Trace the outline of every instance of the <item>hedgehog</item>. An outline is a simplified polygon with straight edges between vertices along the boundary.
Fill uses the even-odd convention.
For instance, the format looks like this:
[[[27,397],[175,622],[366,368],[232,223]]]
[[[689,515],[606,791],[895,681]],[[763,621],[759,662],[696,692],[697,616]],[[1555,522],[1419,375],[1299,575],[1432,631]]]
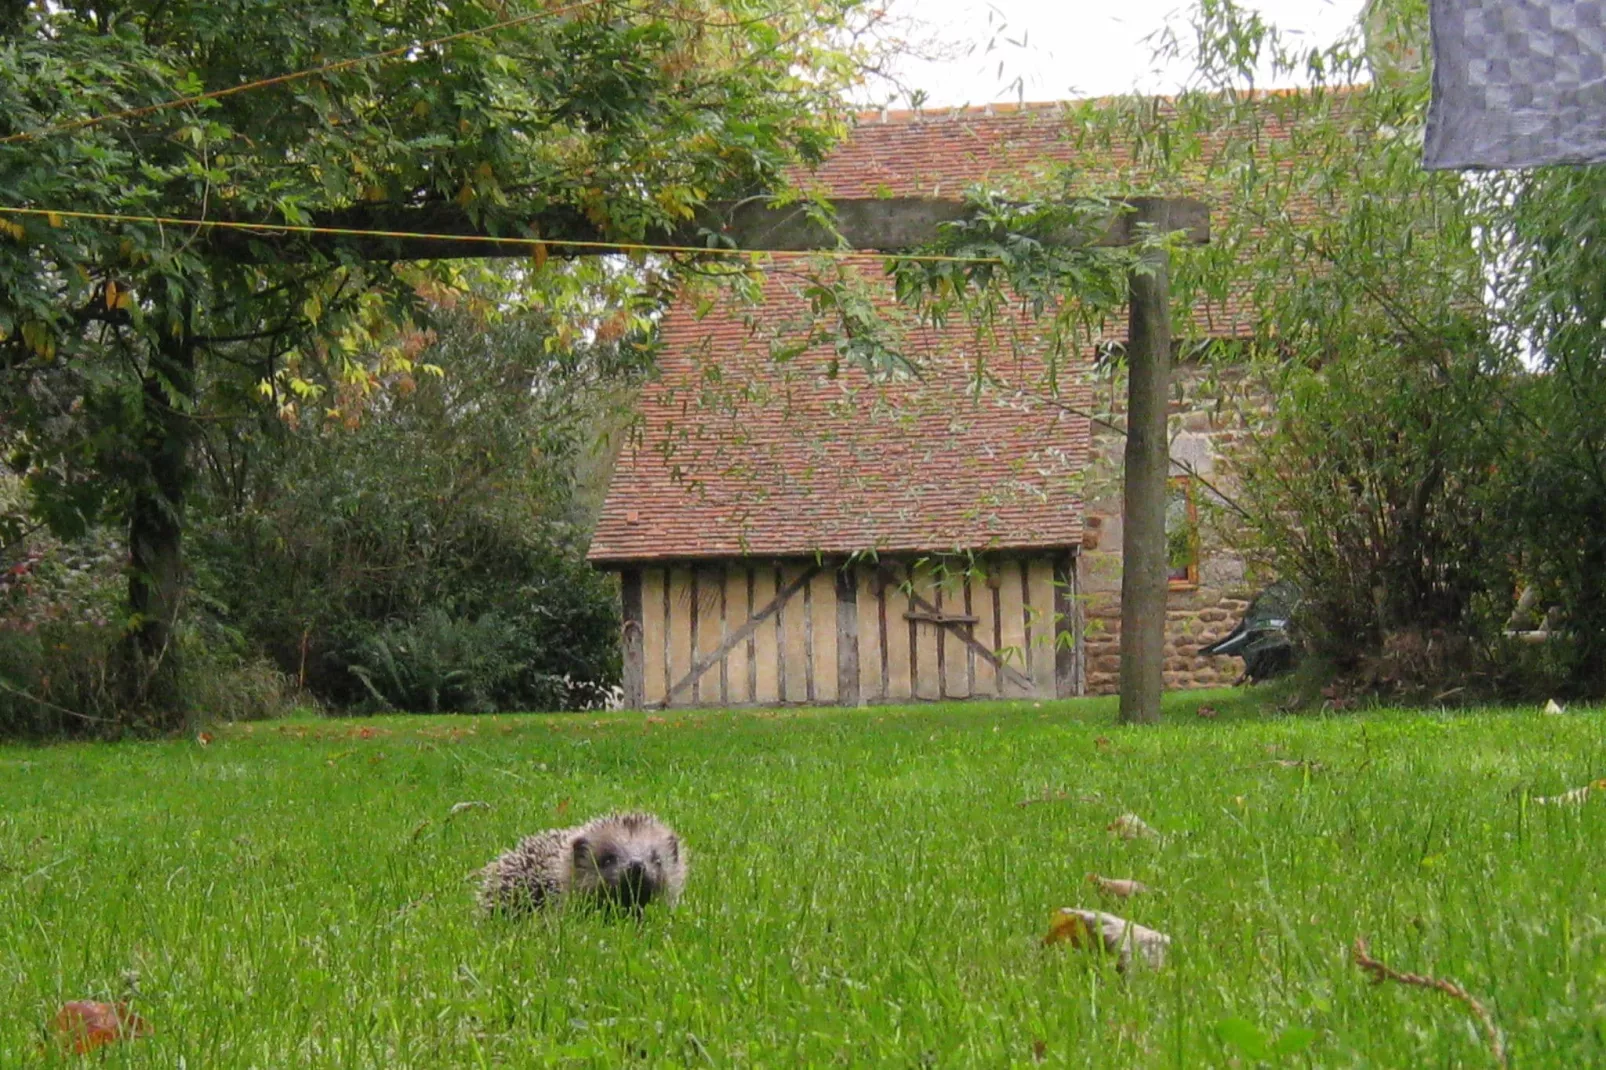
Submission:
[[[552,906],[571,896],[638,914],[654,900],[674,905],[685,882],[687,857],[678,835],[651,813],[610,813],[579,826],[547,830],[525,838],[478,872],[482,879],[478,903],[488,913],[516,914]]]

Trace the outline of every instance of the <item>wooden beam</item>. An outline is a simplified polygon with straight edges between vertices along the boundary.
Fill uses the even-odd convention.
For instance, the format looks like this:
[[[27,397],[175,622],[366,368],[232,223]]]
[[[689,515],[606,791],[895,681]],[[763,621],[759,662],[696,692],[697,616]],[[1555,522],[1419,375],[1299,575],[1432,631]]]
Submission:
[[[844,706],[856,706],[861,704],[858,625],[859,619],[857,600],[858,587],[856,566],[849,564],[835,572],[836,605],[837,703]]]
[[[965,643],[992,666],[1001,677],[1008,677],[1030,694],[1033,686],[1031,681],[1017,670],[1003,662],[994,651],[988,648],[973,636],[970,626],[955,624],[952,629]],[[942,614],[934,605],[916,593],[911,581],[908,594],[910,604],[929,615],[925,619],[941,618]],[[940,623],[938,627],[946,627]]]
[[[905,619],[940,624],[958,624],[975,625],[980,619],[971,613],[948,613],[940,611],[933,613],[917,610],[904,613]]]
[[[1171,366],[1170,342],[1169,257],[1163,248],[1146,251],[1141,266],[1130,273],[1130,336],[1128,348],[1129,389],[1124,467],[1120,720],[1129,723],[1154,723],[1160,720],[1163,688],[1164,642],[1168,592],[1165,518],[1169,465],[1167,422]],[[1136,218],[1162,232],[1170,229],[1170,205],[1161,199],[1145,202]]]
[[[739,629],[731,634],[716,648],[703,657],[694,661],[686,675],[669,689],[662,704],[667,707],[677,695],[691,687],[698,678],[727,654],[735,645],[754,633],[763,622],[778,612],[783,605],[804,588],[820,569],[820,565],[813,565],[783,587],[768,604],[758,611]]]
[[[1080,636],[1076,627],[1075,574],[1076,560],[1074,554],[1065,554],[1055,564],[1054,603],[1055,697],[1067,698],[1078,694],[1078,685],[1076,668]]]
[[[642,574],[640,569],[626,569],[621,574],[622,610],[622,634],[624,706],[629,709],[641,709],[644,705],[645,652],[644,641]]]
[[[246,262],[307,260],[315,255],[344,255],[372,261],[463,259],[531,256],[534,242],[543,243],[549,256],[586,256],[608,251],[591,243],[620,242],[618,235],[600,228],[572,207],[556,206],[516,218],[487,222],[451,202],[412,206],[364,204],[314,215],[307,225],[327,232],[318,234],[245,231],[217,227],[208,232],[214,246]],[[870,252],[909,251],[937,240],[939,225],[965,217],[967,208],[960,200],[917,197],[841,198],[830,201],[840,239],[799,204],[772,209],[764,198],[709,203],[684,225],[647,232],[640,240],[645,244],[698,247],[720,246],[756,251],[799,252],[843,247]],[[1050,239],[1067,245],[1120,246],[1135,241],[1134,221],[1155,198],[1133,198],[1134,213],[1114,211],[1104,224],[1085,231],[1069,231]],[[1208,242],[1208,206],[1196,200],[1172,200],[1171,227],[1185,231],[1190,242]],[[230,216],[225,212],[214,217],[226,222],[271,226],[280,221],[265,217]],[[386,232],[384,237],[338,231]]]

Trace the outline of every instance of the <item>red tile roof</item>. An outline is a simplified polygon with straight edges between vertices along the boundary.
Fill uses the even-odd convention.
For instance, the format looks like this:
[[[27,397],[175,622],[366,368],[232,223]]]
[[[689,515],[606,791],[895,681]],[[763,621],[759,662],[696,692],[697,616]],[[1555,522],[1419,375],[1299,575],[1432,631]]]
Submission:
[[[822,374],[830,354],[816,348],[782,366],[770,360],[768,336],[804,312],[794,286],[773,272],[765,284],[756,332],[728,300],[700,319],[685,299],[666,315],[659,378],[642,394],[640,439],[619,458],[589,553],[594,562],[693,559],[748,554],[762,556],[1069,547],[1081,541],[1080,476],[1086,465],[1089,436],[1082,368],[1059,369],[1060,405],[1047,402],[1041,347],[988,355],[987,374],[1000,380],[977,393],[970,375],[977,356],[974,330],[961,326],[915,335],[927,367],[922,382],[872,382],[861,372],[844,368],[835,381]],[[844,144],[812,174],[798,178],[842,198],[893,195],[959,196],[982,180],[1005,187],[1071,161],[1076,150],[1066,136],[1066,109],[1059,104],[863,118]],[[1237,297],[1195,311],[1196,321],[1214,336],[1247,333],[1248,303]],[[1090,168],[1111,176],[1131,163],[1106,156]],[[1125,339],[1124,315],[1106,327],[1104,337]],[[866,277],[879,275],[879,259],[864,258]]]
[[[978,356],[976,333],[966,326],[910,331],[904,343],[921,365],[921,379],[873,380],[860,370],[843,367],[835,380],[827,377],[830,353],[817,348],[782,365],[771,359],[769,344],[774,330],[746,325],[742,311],[727,299],[700,320],[684,305],[667,317],[659,379],[643,393],[641,441],[621,454],[589,553],[593,561],[707,558],[746,554],[762,556],[1074,546],[1082,535],[1079,483],[1089,447],[1088,389],[1062,371],[1062,395],[1052,399],[1040,345],[1028,341],[1019,357],[989,343],[983,383],[973,378]],[[771,274],[761,314],[769,323],[794,322],[806,312],[795,283]],[[880,260],[866,257],[862,265],[878,272]]]

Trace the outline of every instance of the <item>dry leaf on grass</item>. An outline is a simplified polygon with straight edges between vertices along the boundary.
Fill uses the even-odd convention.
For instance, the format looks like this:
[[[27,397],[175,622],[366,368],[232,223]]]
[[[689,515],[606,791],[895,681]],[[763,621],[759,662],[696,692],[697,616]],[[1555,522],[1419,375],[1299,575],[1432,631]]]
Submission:
[[[54,1018],[52,1025],[57,1038],[64,1043],[70,1043],[75,1053],[86,1053],[113,1042],[151,1035],[151,1028],[147,1022],[129,1009],[126,1003],[111,1004],[92,1001],[70,1001],[62,1006]]]
[[[1089,874],[1087,879],[1101,892],[1115,897],[1124,899],[1139,894],[1148,893],[1151,889],[1146,885],[1134,879],[1108,878],[1095,874]]]
[[[1537,796],[1532,799],[1538,805],[1557,805],[1581,803],[1585,801],[1592,790],[1606,791],[1606,779],[1601,779],[1555,796]]]
[[[450,809],[448,817],[455,817],[462,813],[472,810],[483,809],[487,810],[491,808],[489,802],[477,801],[466,801],[455,803]]]
[[[1151,838],[1158,835],[1155,830],[1135,814],[1128,813],[1120,816],[1107,826],[1107,831],[1112,832],[1123,839]]]
[[[1017,806],[1023,808],[1035,804],[1059,801],[1064,801],[1070,797],[1066,790],[1050,789],[1045,787],[1038,796],[1031,797],[1018,801]]]
[[[1218,712],[1214,707],[1207,705],[1201,705],[1196,712],[1200,718],[1209,719],[1214,719],[1218,717]]]
[[[1322,762],[1309,759],[1274,759],[1263,764],[1281,768],[1302,768],[1307,769],[1311,772],[1322,772],[1326,767]]]
[[[201,747],[209,746],[213,740],[212,734],[208,732],[202,731],[196,735],[196,741]]]
[[[1559,715],[1564,714],[1565,710],[1564,706],[1552,699],[1548,700],[1543,710],[1544,713],[1550,715]]]
[[[1042,942],[1045,946],[1066,941],[1074,947],[1112,953],[1117,956],[1117,968],[1124,972],[1129,966],[1135,950],[1149,966],[1157,969],[1164,966],[1170,942],[1169,936],[1109,913],[1073,908],[1061,908]]]

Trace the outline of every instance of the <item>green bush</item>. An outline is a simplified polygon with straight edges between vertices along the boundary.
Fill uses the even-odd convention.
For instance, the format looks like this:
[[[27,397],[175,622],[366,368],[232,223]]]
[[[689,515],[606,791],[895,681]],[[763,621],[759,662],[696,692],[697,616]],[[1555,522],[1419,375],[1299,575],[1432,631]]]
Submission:
[[[1378,336],[1354,358],[1347,354],[1314,367],[1288,363],[1275,372],[1276,420],[1237,459],[1251,551],[1302,589],[1302,627],[1313,653],[1347,672],[1389,648],[1391,637],[1406,633],[1486,639],[1498,631],[1498,606],[1489,594],[1498,583],[1500,541],[1490,536],[1498,526],[1500,505],[1488,479],[1502,443],[1485,417],[1497,384],[1477,369],[1475,356],[1445,355],[1438,362],[1398,341]]]
[[[572,354],[549,353],[543,333],[526,319],[491,327],[464,324],[444,334],[432,352],[446,374],[421,380],[408,398],[369,413],[359,427],[266,427],[252,446],[250,472],[212,485],[193,545],[197,592],[228,625],[320,701],[336,708],[459,711],[576,708],[590,703],[620,679],[617,595],[612,583],[585,563],[585,516],[576,504],[574,474],[601,404],[583,383],[601,373]]]
[[[107,626],[52,622],[30,628],[0,627],[0,737],[41,737],[84,734],[115,723],[114,651],[117,633]]]
[[[125,633],[118,599],[126,584],[118,541],[101,529],[72,543],[37,534],[15,548],[17,560],[0,577],[0,737],[40,737],[117,734],[140,725],[125,707],[128,669],[120,652]],[[191,721],[260,719],[285,713],[293,701],[287,677],[203,608],[185,618],[176,639],[180,700]]]

